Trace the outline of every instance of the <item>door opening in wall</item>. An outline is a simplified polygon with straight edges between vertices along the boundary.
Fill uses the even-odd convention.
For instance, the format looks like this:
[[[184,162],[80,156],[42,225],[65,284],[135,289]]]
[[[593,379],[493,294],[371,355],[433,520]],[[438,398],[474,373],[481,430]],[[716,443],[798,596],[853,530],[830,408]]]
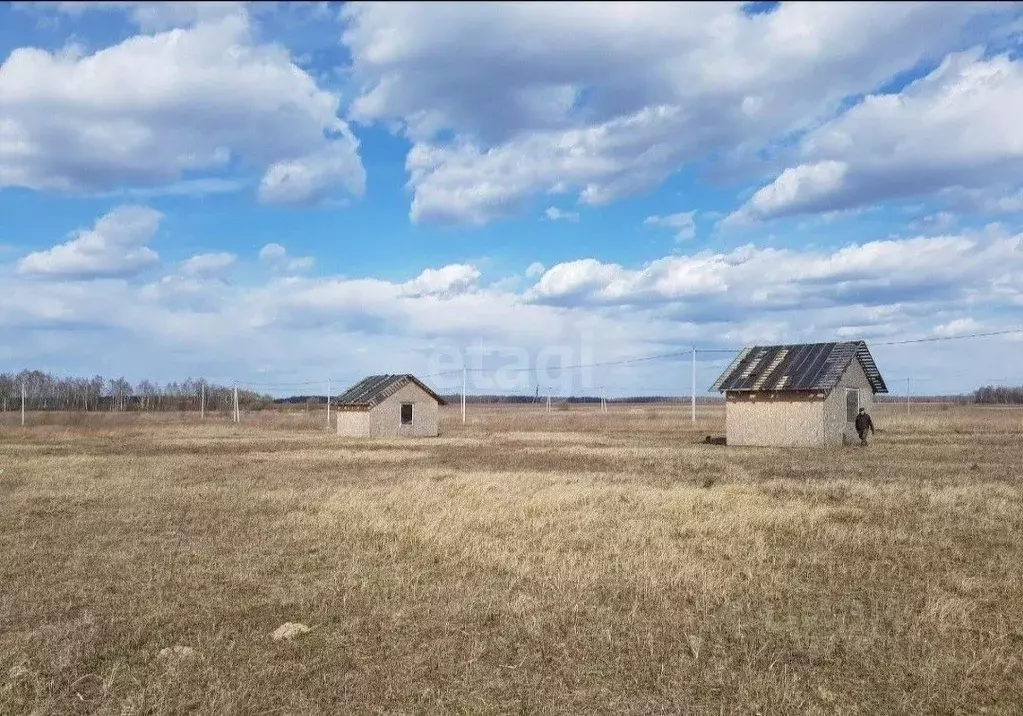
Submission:
[[[854,422],[856,418],[860,404],[859,397],[859,389],[852,388],[846,390],[847,418],[847,422]]]

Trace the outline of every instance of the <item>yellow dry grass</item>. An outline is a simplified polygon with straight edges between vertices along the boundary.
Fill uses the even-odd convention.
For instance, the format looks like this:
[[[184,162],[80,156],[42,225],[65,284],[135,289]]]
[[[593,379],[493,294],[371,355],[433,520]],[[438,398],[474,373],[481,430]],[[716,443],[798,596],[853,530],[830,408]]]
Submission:
[[[34,426],[22,429],[5,415],[0,431],[0,714],[258,714],[565,713],[578,714],[1019,714],[1023,701],[1023,411],[881,407],[874,414],[880,431],[869,447],[824,451],[734,448],[702,444],[705,434],[723,434],[723,414],[710,408],[693,428],[685,406],[612,406],[606,415],[591,405],[545,413],[532,406],[472,407],[465,427],[456,409],[444,409],[440,439],[346,441],[326,432],[322,413],[246,414],[240,426],[214,415],[201,425],[195,416],[30,416]],[[311,631],[290,642],[270,638],[285,621],[307,624]],[[158,657],[161,649],[187,645],[195,653]]]

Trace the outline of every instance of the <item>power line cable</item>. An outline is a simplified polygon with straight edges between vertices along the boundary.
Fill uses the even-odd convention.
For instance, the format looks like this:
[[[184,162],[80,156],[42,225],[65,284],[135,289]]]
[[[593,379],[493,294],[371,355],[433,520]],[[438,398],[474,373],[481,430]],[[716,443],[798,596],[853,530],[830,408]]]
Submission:
[[[236,384],[239,388],[264,389],[286,389],[306,387],[306,386],[322,384],[325,381],[320,381],[305,383],[251,383],[238,381]]]
[[[691,356],[693,349],[653,355],[582,364],[575,364],[551,366],[551,369],[562,371],[585,368],[632,364],[678,357],[686,357]],[[492,369],[480,368],[471,368],[465,367],[465,371],[473,373],[493,372],[516,373],[531,373],[540,369],[534,368],[496,368]],[[463,368],[426,375],[422,377],[437,377],[447,375],[462,374]],[[721,352],[700,349],[696,349],[697,354],[708,352]],[[730,350],[726,352],[735,352]]]
[[[945,341],[950,340],[958,340],[970,338],[977,338],[1004,335],[1019,334],[1023,334],[1023,327],[1016,329],[1011,329],[970,334],[965,334],[957,336],[941,336],[872,343],[876,346],[899,345],[917,343]]]
[[[658,354],[587,363],[554,366],[550,367],[558,372],[579,369],[627,365],[692,356],[693,348]],[[889,346],[971,339],[1006,335],[1023,334],[1023,328],[1018,328],[950,336],[937,336],[889,341],[871,342],[871,346]],[[467,367],[423,375],[423,379],[457,375],[466,372],[476,374],[492,372],[513,373],[521,374],[538,372],[539,368],[474,368]],[[238,386],[274,388],[288,388],[324,384],[326,380],[313,381],[271,382],[238,382]],[[742,350],[742,346],[735,348],[695,348],[697,356],[704,354],[735,354]],[[711,367],[715,365],[704,362],[703,367]],[[337,381],[339,385],[346,381]]]

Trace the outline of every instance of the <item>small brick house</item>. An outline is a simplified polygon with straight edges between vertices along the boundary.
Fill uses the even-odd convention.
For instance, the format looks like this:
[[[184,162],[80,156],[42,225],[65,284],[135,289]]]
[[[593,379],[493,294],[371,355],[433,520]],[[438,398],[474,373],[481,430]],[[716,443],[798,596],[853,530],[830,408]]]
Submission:
[[[370,376],[353,385],[336,399],[337,431],[338,436],[357,437],[433,437],[439,435],[438,422],[439,406],[447,404],[444,400],[415,376],[408,374],[387,374]]]
[[[710,388],[724,393],[726,402],[726,444],[738,446],[790,447],[820,447],[841,445],[856,438],[853,422],[860,407],[872,410],[875,394],[889,391],[864,341],[745,347]]]

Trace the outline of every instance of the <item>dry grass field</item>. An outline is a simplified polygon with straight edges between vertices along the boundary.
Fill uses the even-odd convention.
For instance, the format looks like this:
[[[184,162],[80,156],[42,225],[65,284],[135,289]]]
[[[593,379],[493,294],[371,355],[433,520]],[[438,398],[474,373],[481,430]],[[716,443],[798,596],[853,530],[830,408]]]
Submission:
[[[463,426],[456,408],[444,414],[440,439],[343,441],[324,430],[323,414],[245,414],[241,424],[195,416],[37,415],[26,429],[9,413],[0,427],[0,714],[1020,714],[1023,699],[1023,410],[880,407],[874,412],[879,431],[870,446],[818,451],[739,448],[702,444],[705,434],[723,434],[723,414],[709,410],[694,429],[685,406],[612,406],[604,416],[592,405],[545,413],[533,407],[470,407],[470,424]],[[307,624],[312,630],[290,642],[270,638],[285,621]],[[177,644],[195,650],[187,655],[158,656]]]

